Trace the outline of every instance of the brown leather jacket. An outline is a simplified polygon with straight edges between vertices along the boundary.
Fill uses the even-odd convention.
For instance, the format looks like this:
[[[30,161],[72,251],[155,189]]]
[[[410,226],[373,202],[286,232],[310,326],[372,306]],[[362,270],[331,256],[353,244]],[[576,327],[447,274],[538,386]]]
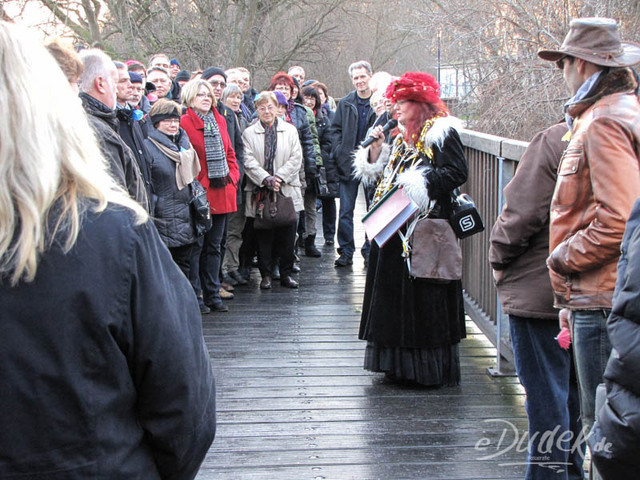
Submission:
[[[574,119],[572,138],[559,165],[557,182],[551,206],[550,227],[550,255],[547,260],[556,304],[557,308],[586,309],[610,308],[616,279],[616,267],[620,252],[620,246],[626,223],[635,200],[640,196],[640,104],[634,90],[636,83],[629,69],[617,69],[606,76],[595,89],[595,95],[571,107],[569,113]]]

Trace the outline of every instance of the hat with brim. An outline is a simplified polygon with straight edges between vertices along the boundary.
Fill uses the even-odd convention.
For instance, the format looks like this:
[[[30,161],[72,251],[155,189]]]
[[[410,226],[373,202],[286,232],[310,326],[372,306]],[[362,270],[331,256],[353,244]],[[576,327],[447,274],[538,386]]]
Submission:
[[[605,18],[579,18],[571,21],[569,31],[561,47],[557,50],[543,49],[538,52],[539,58],[549,61],[557,61],[566,56],[579,58],[600,66],[611,67],[623,67],[630,66],[640,63],[640,45],[633,43],[624,43],[620,41],[616,20]]]

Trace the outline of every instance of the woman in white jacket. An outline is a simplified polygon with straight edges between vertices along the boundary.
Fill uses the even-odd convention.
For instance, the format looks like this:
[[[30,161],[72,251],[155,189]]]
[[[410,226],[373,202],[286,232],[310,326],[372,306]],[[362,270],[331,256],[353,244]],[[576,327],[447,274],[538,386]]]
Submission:
[[[258,120],[244,131],[243,136],[245,151],[245,172],[247,179],[245,190],[246,194],[245,211],[249,228],[253,225],[258,199],[272,192],[281,192],[284,196],[292,198],[296,212],[304,210],[299,175],[302,164],[302,152],[297,129],[293,126],[276,118],[277,100],[273,92],[260,92],[255,101]],[[280,262],[281,285],[290,288],[297,288],[298,284],[291,276],[294,260],[294,250],[296,221],[288,225],[267,230],[255,230],[255,237],[258,249],[258,264],[262,279],[260,285],[261,290],[271,288],[273,258],[278,257]]]

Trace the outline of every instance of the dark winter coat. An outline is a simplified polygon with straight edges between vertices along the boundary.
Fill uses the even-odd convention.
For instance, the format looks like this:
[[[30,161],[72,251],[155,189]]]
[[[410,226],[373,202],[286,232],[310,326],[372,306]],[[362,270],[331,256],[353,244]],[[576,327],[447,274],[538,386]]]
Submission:
[[[606,403],[597,415],[598,419],[588,439],[597,470],[604,480],[634,480],[638,478],[640,467],[640,273],[640,199],[634,206],[627,224],[622,242],[620,258],[617,267],[617,277],[611,313],[607,323],[607,329],[612,348],[612,352],[604,374],[607,393]]]
[[[357,93],[355,90],[340,100],[331,125],[332,149],[331,161],[335,166],[335,170],[342,181],[353,180],[353,156],[354,152],[357,147],[358,113],[356,102]],[[367,128],[369,128],[374,124],[376,117],[374,110],[371,108],[367,122]]]
[[[146,146],[151,155],[151,170],[152,180],[157,199],[155,210],[154,222],[162,239],[169,248],[179,247],[193,243],[197,241],[193,226],[189,203],[192,197],[190,187],[186,187],[178,191],[176,180],[176,163],[165,155],[152,140],[157,141],[171,150],[178,152],[182,149],[187,150],[191,148],[188,137],[181,128],[177,142],[172,141],[169,137],[156,129],[151,127],[149,134],[149,139],[145,140]]]
[[[334,163],[330,161],[332,147],[331,128],[331,124],[334,114],[328,110],[322,109],[316,112],[316,122],[321,153],[322,164],[325,170],[327,185],[330,194],[335,197],[339,197],[339,180]]]
[[[227,129],[235,154],[238,167],[240,174],[240,178],[236,192],[236,201],[237,205],[241,205],[243,200],[243,195],[241,186],[244,178],[244,145],[242,135],[244,129],[240,127],[237,116],[230,108],[218,101],[217,109],[221,116],[225,118]]]
[[[260,93],[251,86],[243,95],[242,103],[247,107],[252,114],[256,112],[256,108],[254,102],[254,98]]]
[[[118,133],[126,144],[130,147],[141,173],[145,183],[146,192],[149,199],[152,212],[155,201],[151,183],[150,162],[150,155],[144,144],[144,140],[148,134],[148,129],[145,133],[142,128],[140,122],[133,119],[131,108],[117,108],[116,115],[119,122]]]
[[[559,313],[553,306],[553,293],[546,264],[549,246],[549,210],[557,176],[557,168],[568,141],[562,139],[569,129],[564,122],[549,128],[535,136],[519,162],[516,173],[504,190],[505,204],[491,232],[491,245],[489,251],[489,260],[493,269],[502,271],[502,277],[496,285],[502,306],[505,313],[527,318],[557,319]]]
[[[288,116],[290,119],[289,123],[293,124],[297,129],[300,142],[303,154],[303,165],[305,178],[313,178],[317,173],[316,157],[311,129],[307,115],[306,107],[298,104],[294,104],[293,109],[289,112]]]
[[[102,214],[86,213],[76,244],[65,254],[56,243],[40,257],[35,281],[12,287],[0,282],[0,377],[3,383],[0,392],[0,478],[19,478],[25,480],[76,480],[95,479],[184,480],[193,479],[215,435],[215,388],[209,358],[204,342],[197,299],[185,275],[177,268],[151,221],[135,226],[131,211],[111,204]]]
[[[80,93],[81,100],[100,145],[101,151],[107,160],[109,165],[111,174],[118,183],[126,189],[133,198],[149,211],[150,207],[143,177],[131,150],[118,133],[118,122],[115,111],[111,110],[98,100],[85,93]]]

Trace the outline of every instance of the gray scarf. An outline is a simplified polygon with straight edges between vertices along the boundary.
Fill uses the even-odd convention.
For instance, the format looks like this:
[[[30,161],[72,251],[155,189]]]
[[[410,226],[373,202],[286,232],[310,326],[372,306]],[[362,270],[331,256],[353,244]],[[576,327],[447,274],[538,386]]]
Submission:
[[[210,186],[216,188],[220,188],[230,183],[229,170],[225,150],[219,128],[212,111],[209,111],[206,116],[196,112],[204,123],[204,143],[209,182]]]

